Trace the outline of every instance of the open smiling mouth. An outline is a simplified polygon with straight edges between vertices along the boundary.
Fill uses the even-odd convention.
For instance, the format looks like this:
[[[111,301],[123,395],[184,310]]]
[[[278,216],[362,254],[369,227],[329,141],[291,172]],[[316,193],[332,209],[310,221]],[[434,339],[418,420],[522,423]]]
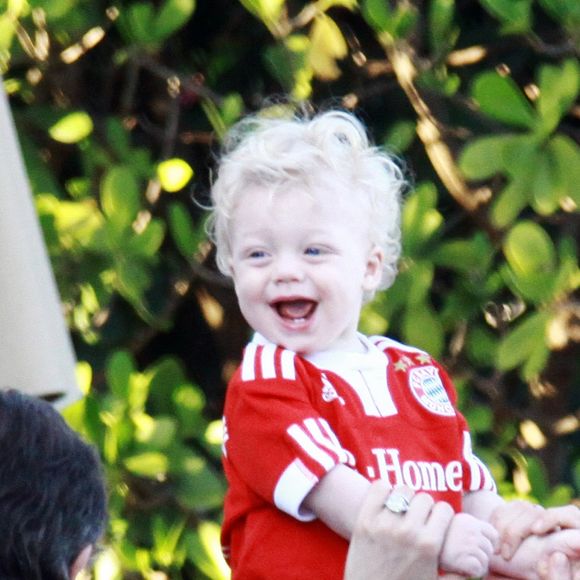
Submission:
[[[295,300],[282,300],[272,303],[272,306],[277,312],[280,317],[289,322],[298,323],[304,322],[310,318],[316,309],[317,304],[314,300],[300,299]]]

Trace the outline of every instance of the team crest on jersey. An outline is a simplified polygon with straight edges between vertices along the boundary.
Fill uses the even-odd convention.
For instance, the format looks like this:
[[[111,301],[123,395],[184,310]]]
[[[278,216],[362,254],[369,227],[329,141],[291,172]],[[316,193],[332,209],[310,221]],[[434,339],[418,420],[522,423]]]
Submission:
[[[444,416],[452,416],[456,414],[448,396],[436,367],[430,365],[412,368],[409,372],[409,385],[412,392],[419,403],[428,410],[436,414]]]

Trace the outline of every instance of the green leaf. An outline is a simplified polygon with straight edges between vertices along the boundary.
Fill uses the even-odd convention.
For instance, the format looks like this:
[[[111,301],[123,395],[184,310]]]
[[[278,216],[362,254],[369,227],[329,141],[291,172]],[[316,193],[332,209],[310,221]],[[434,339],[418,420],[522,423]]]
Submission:
[[[491,218],[494,225],[499,228],[503,228],[509,225],[513,222],[528,203],[528,185],[527,181],[517,179],[513,179],[497,196],[493,202],[491,209]]]
[[[310,33],[310,41],[311,43],[308,61],[316,76],[324,80],[332,80],[338,78],[341,72],[336,63],[336,61],[344,58],[348,53],[348,48],[342,32],[333,19],[324,14],[320,14],[313,22]]]
[[[185,160],[177,158],[172,158],[159,163],[157,167],[157,175],[163,189],[168,192],[176,192],[182,190],[194,175],[193,169]]]
[[[376,32],[381,33],[391,30],[391,23],[393,19],[393,11],[389,8],[389,4],[383,0],[363,0],[361,8],[362,15],[367,22]]]
[[[145,414],[135,414],[133,419],[135,423],[136,429],[135,436],[136,440],[155,450],[160,450],[168,448],[174,442],[177,431],[176,421],[173,417],[161,416],[152,417]]]
[[[125,458],[123,463],[127,470],[136,475],[152,479],[164,478],[168,468],[168,459],[166,455],[159,452],[150,451],[141,453]]]
[[[188,554],[195,564],[198,569],[208,578],[216,580],[229,580],[231,576],[230,570],[225,562],[221,551],[220,536],[220,526],[214,522],[205,521],[201,523],[198,528],[198,533],[191,532],[187,534],[187,538],[186,545]]]
[[[130,226],[135,219],[140,208],[140,190],[138,181],[131,168],[124,166],[115,166],[107,171],[101,183],[101,202],[104,213],[112,224],[119,230]]]
[[[267,27],[279,20],[282,10],[284,6],[285,0],[240,0],[241,4],[250,12],[255,16],[262,20]]]
[[[129,387],[132,373],[136,372],[134,359],[127,351],[117,351],[108,359],[105,370],[105,375],[110,389],[119,399],[124,400],[128,397]]]
[[[567,60],[561,67],[545,65],[541,67],[539,75],[539,86],[540,92],[537,104],[538,111],[542,119],[542,123],[545,133],[549,133],[557,127],[561,119],[569,110],[576,100],[580,87],[580,68],[576,60]]]
[[[304,100],[310,97],[312,90],[311,82],[313,77],[313,72],[308,63],[308,55],[310,47],[310,40],[308,36],[299,34],[294,34],[286,37],[283,42],[267,47],[264,54],[264,61],[269,71],[281,84],[287,92],[299,101]]]
[[[177,478],[177,485],[176,494],[178,502],[187,509],[212,509],[220,506],[223,501],[223,497],[225,490],[222,480],[214,473],[209,469],[206,462],[200,458],[192,456],[185,461],[184,465],[184,469]]]
[[[139,255],[148,258],[156,258],[165,236],[165,224],[162,220],[153,218],[147,225],[143,231],[132,236],[129,241],[127,247],[129,253]]]
[[[405,151],[410,147],[416,136],[416,124],[412,121],[397,121],[389,129],[384,140],[384,146],[386,149],[395,153],[401,153]]]
[[[190,19],[196,7],[196,0],[165,0],[155,19],[155,27],[153,33],[157,41],[163,41],[170,37],[175,32],[184,26]]]
[[[220,104],[220,112],[225,125],[229,127],[235,123],[242,115],[244,111],[244,103],[240,93],[230,93],[223,98]]]
[[[484,72],[477,77],[472,88],[472,96],[478,103],[482,112],[506,124],[524,128],[531,128],[536,124],[537,120],[535,111],[511,77],[502,76],[495,72]]]
[[[405,249],[405,254],[409,256],[414,256],[420,253],[438,231],[443,222],[443,217],[436,208],[437,192],[435,188],[432,184],[424,184],[417,189],[406,201],[403,210],[402,222],[403,228],[403,245]]]
[[[443,350],[444,340],[444,335],[442,326],[439,318],[428,304],[424,302],[418,304],[414,304],[408,308],[405,312],[403,320],[403,335],[406,342],[426,351],[436,358],[440,356]]]
[[[457,33],[453,30],[453,23],[455,15],[455,0],[432,0],[429,7],[429,36],[431,51],[436,54],[446,53],[452,45],[452,40]]]
[[[539,460],[539,459],[533,456],[529,456],[527,459],[527,474],[532,490],[532,494],[539,502],[543,504],[549,494],[550,488],[544,465]]]
[[[169,206],[168,217],[170,231],[173,239],[179,251],[186,260],[191,260],[198,251],[200,243],[205,236],[202,228],[196,228],[192,219],[186,207],[181,202],[174,202]]]
[[[502,22],[502,31],[507,34],[523,33],[529,31],[532,25],[532,0],[481,0],[481,3],[486,10]]]
[[[578,30],[578,26],[580,23],[580,3],[576,0],[538,0],[539,3],[546,12],[555,20],[571,30]]]
[[[121,9],[118,20],[119,27],[123,35],[128,41],[146,45],[151,42],[154,34],[155,18],[155,11],[152,3],[145,1],[139,1]]]
[[[469,240],[452,240],[444,242],[437,246],[433,254],[433,259],[436,264],[442,266],[467,274],[475,272],[485,272],[491,264],[493,257],[493,249],[488,239],[482,233]]]
[[[514,226],[508,233],[504,241],[503,250],[509,265],[517,276],[525,277],[540,272],[551,273],[555,271],[556,263],[556,250],[550,237],[540,225],[530,221],[522,221]]]
[[[554,194],[560,201],[564,201],[569,198],[577,210],[580,206],[580,147],[569,137],[562,134],[558,134],[551,139],[547,146],[547,153],[553,161],[553,180],[550,186],[554,189]]]
[[[532,206],[537,213],[541,215],[551,215],[558,209],[560,193],[558,189],[555,185],[556,177],[555,173],[556,169],[550,152],[546,151],[545,155],[539,155],[536,163],[533,168],[533,179],[531,180]]]
[[[142,306],[143,297],[145,290],[149,287],[151,280],[150,274],[144,264],[132,257],[126,259],[119,257],[115,262],[115,271],[117,278],[117,289],[129,302],[135,306]]]
[[[479,138],[467,144],[462,151],[459,158],[459,167],[468,179],[478,180],[487,179],[496,174],[504,172],[506,167],[505,149],[509,148],[510,144],[521,140],[520,136],[507,134],[505,135],[493,135]]]
[[[85,112],[80,111],[70,113],[63,117],[49,128],[48,132],[52,138],[56,141],[67,144],[71,144],[76,143],[89,136],[93,131],[93,123],[91,117]]]
[[[497,365],[500,370],[510,370],[525,363],[531,357],[533,357],[535,352],[543,352],[547,350],[546,343],[546,331],[549,320],[549,315],[543,311],[532,314],[515,325],[513,329],[502,339],[499,345],[497,353]]]

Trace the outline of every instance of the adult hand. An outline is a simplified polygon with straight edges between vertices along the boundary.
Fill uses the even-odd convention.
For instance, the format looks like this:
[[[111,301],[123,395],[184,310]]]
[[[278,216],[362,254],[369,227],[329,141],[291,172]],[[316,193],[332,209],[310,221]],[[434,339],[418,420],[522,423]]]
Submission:
[[[438,576],[438,561],[445,535],[453,516],[453,511],[450,505],[444,502],[435,502],[429,495],[422,493],[416,495],[408,488],[397,488],[397,493],[403,493],[410,501],[407,513],[394,513],[385,507],[385,502],[392,491],[388,483],[379,480],[372,484],[361,508],[350,544],[345,571],[345,580],[365,580],[372,579],[407,580],[414,577],[423,580],[436,580]]]

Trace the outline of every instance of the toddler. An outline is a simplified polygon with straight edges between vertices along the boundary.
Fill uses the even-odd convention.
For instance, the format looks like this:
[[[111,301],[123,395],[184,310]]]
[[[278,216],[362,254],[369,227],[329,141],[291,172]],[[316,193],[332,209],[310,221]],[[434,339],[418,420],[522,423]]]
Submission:
[[[219,269],[233,279],[241,311],[255,333],[228,388],[224,414],[224,466],[229,485],[221,543],[235,578],[337,579],[343,576],[348,543],[363,499],[373,480],[381,478],[450,503],[455,511],[439,559],[441,570],[467,575],[482,575],[490,568],[521,578],[532,578],[540,553],[562,549],[571,557],[578,555],[570,546],[570,533],[580,543],[580,532],[572,530],[537,537],[529,536],[543,509],[524,502],[506,503],[498,496],[491,473],[473,453],[468,426],[456,407],[456,392],[444,369],[428,353],[385,337],[366,337],[357,331],[361,307],[379,289],[388,288],[395,279],[400,251],[400,198],[406,182],[399,166],[387,155],[370,144],[363,125],[350,113],[331,111],[309,118],[275,119],[257,116],[242,121],[229,136],[213,188],[212,234],[216,243]]]

